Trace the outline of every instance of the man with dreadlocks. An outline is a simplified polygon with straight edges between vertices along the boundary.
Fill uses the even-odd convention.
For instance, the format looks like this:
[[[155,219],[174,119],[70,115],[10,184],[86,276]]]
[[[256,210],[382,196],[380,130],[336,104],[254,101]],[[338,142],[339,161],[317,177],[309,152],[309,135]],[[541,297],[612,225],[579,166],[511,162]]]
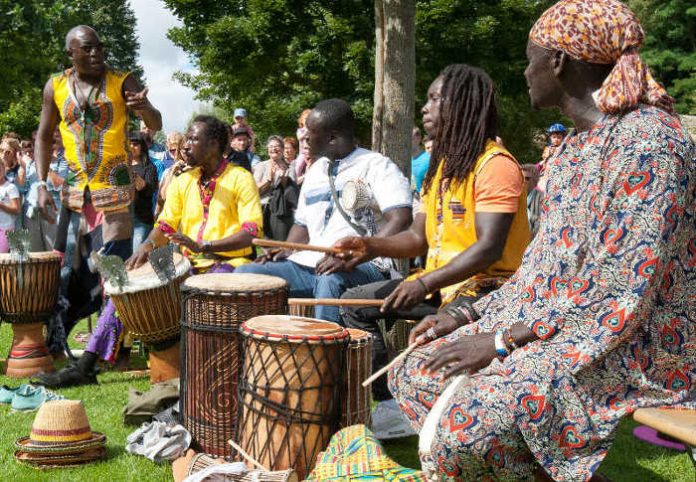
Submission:
[[[542,204],[540,227],[516,273],[506,284],[474,305],[482,317],[453,331],[441,314],[415,328],[415,341],[428,342],[395,367],[389,378],[393,394],[420,433],[419,453],[429,480],[535,480],[581,481],[601,479],[595,472],[611,446],[620,419],[641,407],[693,408],[696,400],[696,211],[696,147],[673,110],[673,99],[655,82],[637,52],[645,36],[637,19],[625,3],[618,0],[563,0],[544,13],[532,29],[527,48],[529,64],[525,72],[534,108],[559,108],[577,127],[549,160],[549,186]]]
[[[523,175],[517,161],[505,148],[496,142],[496,112],[493,82],[483,70],[460,64],[447,67],[430,85],[426,105],[422,108],[424,129],[434,137],[432,160],[423,182],[421,211],[417,214],[410,230],[385,238],[352,237],[341,240],[335,246],[355,253],[349,263],[358,264],[380,255],[407,258],[427,254],[425,270],[405,280],[393,280],[369,284],[348,290],[342,298],[386,298],[381,308],[345,308],[341,316],[346,326],[365,330],[373,334],[373,369],[377,370],[386,364],[388,357],[377,319],[386,319],[388,324],[398,319],[420,319],[436,313],[439,305],[458,297],[458,302],[449,308],[449,322],[456,326],[463,320],[473,319],[472,302],[501,285],[517,269],[529,240]],[[380,402],[373,413],[373,428],[378,438],[395,438],[413,433],[388,390],[385,375],[373,385],[374,399]]]

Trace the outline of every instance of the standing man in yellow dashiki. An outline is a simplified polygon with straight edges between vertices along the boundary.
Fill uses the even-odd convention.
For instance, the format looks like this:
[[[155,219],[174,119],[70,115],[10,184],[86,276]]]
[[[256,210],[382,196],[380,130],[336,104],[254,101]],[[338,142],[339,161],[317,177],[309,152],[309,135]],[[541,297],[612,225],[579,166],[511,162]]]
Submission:
[[[38,184],[38,204],[42,217],[56,221],[55,204],[46,184],[54,132],[59,126],[69,170],[63,190],[64,198],[54,250],[64,255],[61,277],[61,295],[58,312],[50,324],[49,343],[65,343],[66,335],[78,320],[98,310],[102,302],[99,275],[90,269],[87,259],[91,252],[102,250],[102,254],[119,256],[125,260],[131,253],[132,222],[129,208],[134,192],[142,179],[132,178],[128,162],[127,128],[129,112],[135,112],[151,129],[162,129],[161,113],[147,100],[147,92],[133,75],[112,70],[105,62],[104,46],[97,32],[89,26],[76,26],[66,34],[66,52],[73,65],[63,72],[54,75],[45,83],[41,117],[35,148]],[[80,363],[95,362],[99,351],[107,360],[117,350],[118,337],[100,335],[99,323]],[[57,374],[68,384],[77,381],[96,380],[92,372],[86,377],[76,377],[75,365]],[[108,340],[107,346],[91,346],[101,339]]]

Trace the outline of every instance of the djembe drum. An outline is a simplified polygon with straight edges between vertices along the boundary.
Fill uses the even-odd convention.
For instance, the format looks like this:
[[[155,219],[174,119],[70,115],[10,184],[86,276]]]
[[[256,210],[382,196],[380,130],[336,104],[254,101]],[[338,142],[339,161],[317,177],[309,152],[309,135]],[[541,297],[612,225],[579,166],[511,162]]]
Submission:
[[[272,470],[294,469],[301,481],[310,472],[319,453],[326,448],[331,436],[339,428],[345,356],[344,351],[349,339],[348,332],[337,324],[320,320],[287,316],[261,316],[248,321],[241,327],[245,353],[243,374],[240,380],[239,392],[242,409],[239,444],[256,461]]]
[[[284,313],[287,309],[287,284],[284,279],[263,275],[231,273],[227,274],[203,274],[190,277],[183,285],[182,352],[181,394],[180,399],[183,424],[191,434],[195,445],[206,453],[228,457],[233,451],[226,441],[236,436],[238,414],[237,385],[243,359],[243,354],[239,328],[244,321],[258,315]]]
[[[53,370],[53,361],[45,342],[44,323],[54,313],[59,289],[61,260],[59,255],[49,252],[29,253],[29,258],[21,262],[9,254],[0,254],[0,317],[13,325],[13,339],[6,369],[6,375],[15,378],[28,377],[41,372],[49,372]]]
[[[371,417],[371,386],[363,387],[361,383],[372,374],[372,349],[373,343],[371,334],[362,330],[349,328],[350,341],[346,351],[346,366],[345,387],[343,391],[344,396],[341,421],[341,427],[345,427],[358,424],[370,425]]]
[[[110,296],[120,319],[126,329],[136,338],[150,346],[150,379],[153,384],[173,378],[179,377],[180,339],[180,328],[181,300],[180,285],[189,276],[191,268],[190,262],[180,254],[174,253],[175,277],[169,282],[161,281],[149,262],[138,268],[128,272],[128,282],[121,290],[110,281],[106,281],[104,285],[105,293]]]

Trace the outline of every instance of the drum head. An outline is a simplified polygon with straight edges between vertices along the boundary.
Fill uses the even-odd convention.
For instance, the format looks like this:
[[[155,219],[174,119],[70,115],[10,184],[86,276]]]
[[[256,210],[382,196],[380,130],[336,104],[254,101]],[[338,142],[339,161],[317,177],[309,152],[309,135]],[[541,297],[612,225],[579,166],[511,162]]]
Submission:
[[[355,341],[356,342],[361,342],[368,341],[371,337],[370,333],[363,330],[358,329],[354,328],[347,328],[348,334],[349,332],[351,342]]]
[[[29,262],[34,261],[60,261],[61,257],[60,255],[50,251],[43,251],[39,252],[29,252]],[[0,253],[0,264],[15,264],[10,253]]]
[[[287,282],[282,278],[266,275],[242,273],[214,273],[190,276],[183,284],[182,289],[187,289],[216,292],[225,292],[229,293],[242,292],[257,292],[287,288]]]
[[[286,340],[290,342],[313,342],[317,343],[335,340],[343,340],[349,337],[348,331],[336,323],[316,319],[282,315],[267,315],[253,318],[243,324],[241,330],[245,336],[271,339],[276,340]]]
[[[165,285],[159,279],[150,263],[147,262],[135,270],[128,271],[128,283],[121,292],[107,280],[104,285],[106,294],[109,295],[116,293],[124,293],[135,292],[159,287]],[[187,258],[178,253],[174,253],[173,256],[176,277],[178,278],[188,273],[191,269],[191,265]]]

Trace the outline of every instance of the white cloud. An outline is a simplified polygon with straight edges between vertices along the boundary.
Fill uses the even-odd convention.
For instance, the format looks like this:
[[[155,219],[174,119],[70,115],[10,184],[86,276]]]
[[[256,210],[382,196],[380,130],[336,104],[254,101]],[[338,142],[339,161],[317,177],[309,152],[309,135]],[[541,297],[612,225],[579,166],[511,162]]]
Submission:
[[[160,0],[130,0],[137,19],[136,32],[140,42],[139,62],[145,73],[145,81],[149,89],[148,99],[162,112],[164,131],[183,130],[192,113],[203,109],[203,105],[194,98],[194,92],[172,78],[173,73],[177,71],[193,72],[194,69],[183,50],[173,44],[166,36],[167,30],[182,23],[168,10]]]

